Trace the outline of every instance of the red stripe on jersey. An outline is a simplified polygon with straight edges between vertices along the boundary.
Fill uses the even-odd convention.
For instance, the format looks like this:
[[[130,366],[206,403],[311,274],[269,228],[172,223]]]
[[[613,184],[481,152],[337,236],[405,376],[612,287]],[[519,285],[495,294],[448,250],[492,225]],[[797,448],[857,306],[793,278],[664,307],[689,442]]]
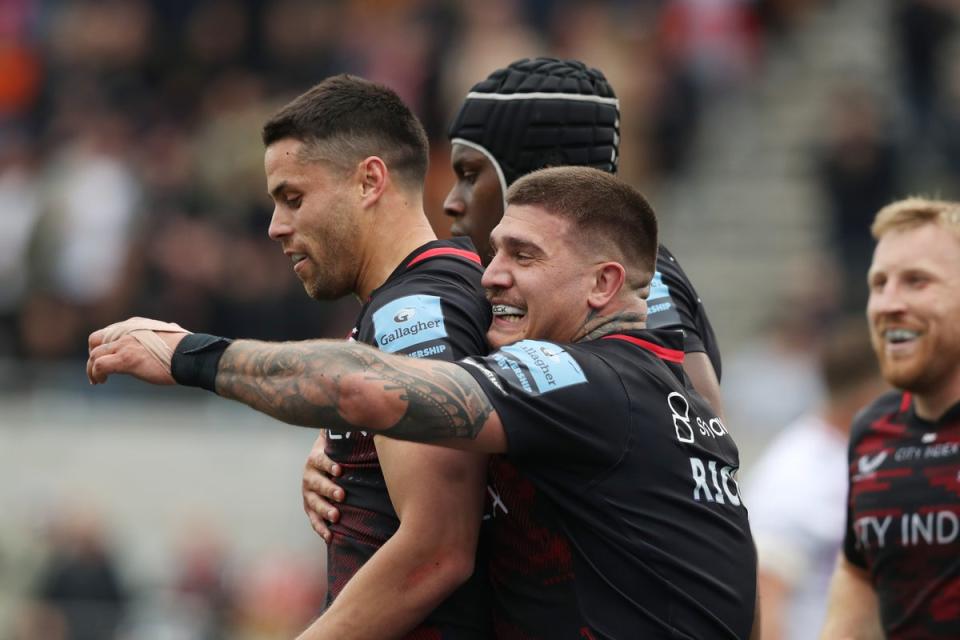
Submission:
[[[481,262],[479,255],[477,253],[466,250],[444,247],[440,247],[425,251],[414,258],[406,265],[409,268],[425,260],[435,257],[445,255],[451,255],[461,257],[471,261],[479,265]]]
[[[622,334],[612,334],[603,337],[603,339],[616,339],[626,341],[641,347],[653,353],[664,360],[677,363],[683,363],[685,356],[684,352],[679,350],[670,349],[642,339]]]
[[[904,392],[901,401],[899,412],[902,413],[908,410],[910,406],[912,399],[912,395],[908,392]]]

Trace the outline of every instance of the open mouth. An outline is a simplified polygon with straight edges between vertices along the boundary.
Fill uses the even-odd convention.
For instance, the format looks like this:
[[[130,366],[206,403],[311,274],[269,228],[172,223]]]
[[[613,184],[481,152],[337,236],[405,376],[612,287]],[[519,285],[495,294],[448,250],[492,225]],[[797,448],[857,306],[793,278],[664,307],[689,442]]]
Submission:
[[[917,339],[920,335],[918,331],[901,328],[889,329],[883,332],[883,336],[887,343],[895,345],[908,343]]]
[[[492,310],[494,317],[509,322],[516,322],[522,319],[526,314],[526,310],[514,306],[503,304],[492,304]]]
[[[298,253],[289,255],[294,265],[295,265],[307,258],[306,254]]]

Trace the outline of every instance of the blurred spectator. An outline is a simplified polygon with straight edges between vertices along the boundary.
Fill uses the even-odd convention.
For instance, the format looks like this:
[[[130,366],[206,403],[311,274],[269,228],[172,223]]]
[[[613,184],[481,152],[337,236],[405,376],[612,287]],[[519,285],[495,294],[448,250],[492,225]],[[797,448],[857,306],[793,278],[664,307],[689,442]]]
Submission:
[[[81,115],[79,106],[65,107],[58,122],[61,146],[51,159],[44,177],[45,202],[35,245],[30,292],[24,303],[20,326],[23,345],[27,355],[54,358],[83,353],[85,331],[105,317],[113,316],[127,306],[133,240],[139,218],[140,184],[129,164],[130,124],[120,113],[91,106]]]
[[[697,132],[703,103],[743,84],[755,69],[759,58],[759,31],[753,6],[745,0],[668,0],[658,18],[656,58],[659,76],[653,105],[651,139],[653,159],[657,168],[667,174],[674,174],[686,167]]]
[[[827,391],[825,402],[791,424],[771,444],[746,477],[744,497],[750,509],[751,525],[758,552],[762,634],[763,640],[805,640],[822,626],[826,610],[827,588],[843,538],[846,497],[847,438],[854,415],[877,395],[882,387],[865,320],[857,316],[842,323],[828,333],[819,352],[818,367]]]
[[[39,48],[34,39],[33,31],[35,15],[39,10],[39,2],[23,0],[19,2],[5,2],[0,9],[0,123],[9,118],[26,116],[39,95],[43,74],[42,63]]]
[[[228,631],[233,607],[233,587],[229,584],[227,572],[226,546],[219,533],[209,524],[196,519],[185,529],[177,551],[177,564],[174,588],[180,600],[190,612],[189,618],[194,621],[193,637],[197,640],[217,640],[229,637]]]
[[[935,110],[940,97],[939,87],[943,78],[943,65],[946,60],[946,46],[955,30],[957,16],[960,9],[954,0],[901,0],[893,3],[892,19],[899,52],[900,81],[909,107],[914,131],[924,138],[933,131]]]
[[[824,0],[757,0],[756,4],[758,16],[765,29],[778,36],[787,36],[805,21]]]
[[[86,123],[72,143],[64,146],[53,160],[49,189],[51,193],[46,231],[44,263],[49,265],[48,286],[55,293],[76,304],[94,304],[112,294],[121,283],[129,256],[129,248],[139,213],[140,185],[123,154],[130,144],[123,138],[129,134],[128,125],[119,114],[96,114],[86,113]]]
[[[116,637],[128,596],[120,580],[113,556],[101,523],[93,511],[76,509],[54,524],[50,538],[50,555],[45,568],[40,576],[34,596],[35,605],[24,628],[25,638],[43,638],[47,640],[110,640]]]
[[[747,0],[668,0],[661,15],[659,29],[667,64],[673,65],[683,74],[689,74],[700,91],[709,92],[722,90],[745,81],[757,62],[759,47],[759,29],[752,3]]]
[[[960,175],[960,60],[956,55],[950,65],[948,76],[944,83],[945,88],[940,112],[939,123],[941,127],[938,137],[946,162],[947,174],[942,182],[944,186],[943,196],[955,199],[960,198],[960,190],[957,186],[957,180]]]
[[[311,566],[302,560],[277,555],[261,558],[248,573],[239,588],[238,599],[238,609],[240,616],[236,621],[232,637],[241,640],[267,640],[275,638],[288,638],[300,633],[321,610],[325,599],[325,582],[320,571],[321,566]]]
[[[826,139],[818,153],[817,169],[829,216],[828,227],[830,248],[842,270],[842,302],[844,309],[850,312],[861,312],[866,302],[866,274],[872,255],[874,242],[869,232],[870,225],[877,211],[903,193],[900,150],[889,134],[889,125],[879,111],[877,100],[871,91],[862,85],[852,84],[836,91],[828,106]]]
[[[275,2],[264,3],[262,18],[262,54],[264,58],[264,77],[273,92],[281,94],[280,104],[334,72],[359,72],[342,53],[342,40],[345,21],[345,2],[326,0],[280,0]]]
[[[822,402],[825,390],[817,365],[817,355],[823,331],[836,311],[835,279],[822,260],[792,265],[782,287],[781,298],[765,331],[725,359],[723,387],[724,401],[728,421],[739,435],[738,444],[749,458],[750,448],[768,442],[771,437],[811,408]]]
[[[445,110],[448,114],[453,114],[473,84],[471,79],[486,77],[490,70],[505,67],[514,60],[546,54],[541,35],[531,29],[523,20],[519,5],[509,0],[486,0],[482,2],[464,3],[458,32],[444,65],[443,77]]]
[[[0,217],[0,357],[19,355],[18,338],[18,314],[26,295],[29,279],[28,253],[42,209],[39,159],[30,141],[24,133],[14,130],[0,128]]]

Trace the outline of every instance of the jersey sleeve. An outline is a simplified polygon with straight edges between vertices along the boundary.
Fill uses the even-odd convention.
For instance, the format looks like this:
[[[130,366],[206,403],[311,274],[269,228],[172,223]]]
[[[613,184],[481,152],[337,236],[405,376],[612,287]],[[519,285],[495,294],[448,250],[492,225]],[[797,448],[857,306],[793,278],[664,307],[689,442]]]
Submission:
[[[713,328],[707,316],[699,296],[677,261],[665,248],[661,247],[657,263],[657,269],[651,282],[651,289],[648,298],[648,310],[647,329],[681,329],[684,334],[684,351],[689,352],[706,352],[710,358],[719,380],[721,373],[720,357]]]
[[[629,401],[618,375],[602,360],[586,352],[544,341],[524,340],[481,358],[468,358],[457,363],[469,372],[480,383],[498,414],[505,432],[510,456],[518,458],[536,457],[561,465],[588,464],[604,468],[616,462],[622,454],[627,438],[629,423]]]
[[[862,410],[854,419],[851,429],[851,435],[848,447],[848,483],[846,507],[846,521],[844,530],[843,551],[845,557],[852,564],[863,569],[867,569],[867,562],[862,550],[857,542],[857,537],[854,525],[853,504],[851,493],[853,484],[851,474],[856,467],[856,449],[861,439],[869,427],[869,421],[865,418],[866,410]]]
[[[490,306],[479,289],[469,287],[455,280],[424,274],[407,278],[402,286],[394,287],[383,300],[378,300],[378,307],[371,314],[374,345],[384,352],[402,354],[414,357],[453,361],[470,355],[483,354],[488,351],[485,335],[490,322]]]

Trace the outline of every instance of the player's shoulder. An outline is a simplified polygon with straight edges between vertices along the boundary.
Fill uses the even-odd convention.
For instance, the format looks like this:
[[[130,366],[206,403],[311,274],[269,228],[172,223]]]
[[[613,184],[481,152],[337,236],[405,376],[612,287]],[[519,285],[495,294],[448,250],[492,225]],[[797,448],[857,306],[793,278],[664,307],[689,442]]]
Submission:
[[[448,298],[453,302],[459,297],[465,301],[485,298],[481,282],[483,270],[479,258],[468,239],[453,239],[427,243],[411,254],[398,267],[385,284],[376,291],[374,302],[381,303],[390,301],[406,295],[427,294]]]
[[[397,267],[384,284],[375,290],[371,298],[371,305],[375,306],[388,303],[400,297],[419,294],[450,295],[460,291],[471,297],[482,295],[483,291],[480,281],[483,272],[481,262],[468,238],[456,238],[448,240],[439,240],[426,243],[407,256]]]
[[[470,239],[466,237],[458,237],[449,239],[432,241],[420,247],[406,258],[401,266],[403,274],[411,277],[420,274],[458,274],[473,278],[479,278],[483,271],[482,263],[479,256]]]
[[[679,280],[689,284],[689,280],[683,268],[673,253],[661,243],[658,247],[656,266],[657,271],[662,274],[664,278]]]
[[[656,271],[651,282],[651,287],[648,299],[650,310],[649,324],[654,327],[669,326],[683,326],[689,331],[698,332],[697,327],[682,321],[682,316],[671,321],[671,309],[675,306],[677,311],[681,311],[692,316],[697,316],[700,305],[699,295],[683,268],[674,255],[664,245],[659,245],[656,264]]]
[[[854,418],[851,429],[851,444],[853,444],[870,432],[875,429],[878,424],[902,423],[901,417],[909,407],[909,395],[899,390],[891,390],[884,393],[859,411]]]
[[[682,364],[685,356],[683,348],[683,334],[680,330],[660,329],[646,329],[607,334],[598,339],[572,345],[575,354],[582,361],[592,360],[598,362],[635,394],[643,389],[680,391],[684,389]]]
[[[588,352],[601,355],[613,351],[622,353],[628,357],[646,361],[664,361],[678,363],[682,363],[684,358],[683,341],[684,337],[682,330],[672,329],[645,329],[610,333],[602,336],[598,339],[577,343],[573,346]]]

